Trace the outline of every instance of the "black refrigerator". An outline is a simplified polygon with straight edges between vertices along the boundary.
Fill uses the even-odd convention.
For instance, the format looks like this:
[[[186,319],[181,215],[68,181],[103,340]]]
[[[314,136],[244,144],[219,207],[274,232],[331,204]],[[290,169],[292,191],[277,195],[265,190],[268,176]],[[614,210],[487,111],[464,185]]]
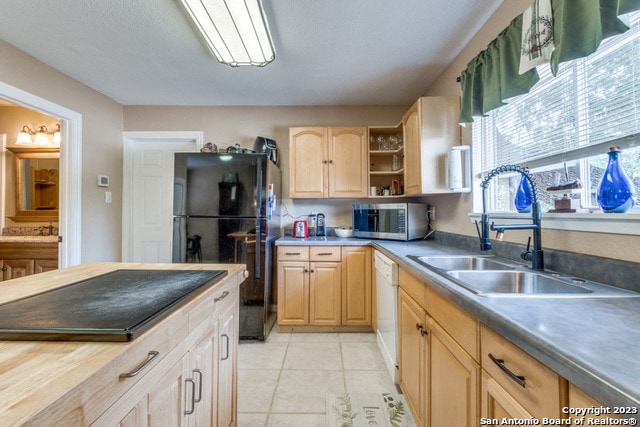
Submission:
[[[280,232],[280,213],[279,209],[281,182],[280,169],[264,154],[232,153],[175,153],[173,229],[172,258],[174,263],[239,263],[246,264],[249,275],[240,286],[240,317],[239,321],[240,339],[250,339],[265,340],[275,321],[276,314],[271,302],[274,276],[275,242]]]

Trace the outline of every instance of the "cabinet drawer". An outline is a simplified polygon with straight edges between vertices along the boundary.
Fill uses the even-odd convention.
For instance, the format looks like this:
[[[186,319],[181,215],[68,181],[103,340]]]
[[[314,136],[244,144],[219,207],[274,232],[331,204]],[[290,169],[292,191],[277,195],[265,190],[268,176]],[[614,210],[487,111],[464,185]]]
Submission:
[[[426,286],[419,280],[410,274],[404,269],[400,268],[398,272],[398,278],[399,286],[421,306],[421,308],[426,310],[425,299],[426,301]]]
[[[560,417],[561,393],[566,393],[566,381],[554,372],[512,343],[483,324],[481,327],[482,367],[503,389],[534,417]]]
[[[309,246],[282,246],[278,248],[277,254],[278,256],[278,261],[309,261]]]
[[[309,255],[311,261],[332,261],[337,262],[341,261],[341,248],[338,246],[315,246],[309,247]]]
[[[440,294],[430,287],[426,287],[426,310],[441,327],[476,361],[480,361],[479,347],[479,321],[474,317],[457,305]]]

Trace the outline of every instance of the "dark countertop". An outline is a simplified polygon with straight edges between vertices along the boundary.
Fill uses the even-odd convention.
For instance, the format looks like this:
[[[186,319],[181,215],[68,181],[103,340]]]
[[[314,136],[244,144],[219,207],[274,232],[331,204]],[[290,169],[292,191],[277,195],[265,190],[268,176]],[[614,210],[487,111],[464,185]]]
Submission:
[[[276,241],[277,246],[296,245],[370,245],[381,250],[404,268],[465,309],[481,321],[507,338],[537,359],[603,404],[612,407],[628,406],[640,409],[640,298],[574,297],[502,297],[496,298],[476,295],[451,281],[445,276],[427,268],[410,259],[406,255],[429,255],[468,254],[472,252],[427,241],[415,241],[407,242],[350,238],[335,238],[317,242],[311,239],[296,239],[285,237]],[[634,414],[635,419],[640,419],[640,414]]]

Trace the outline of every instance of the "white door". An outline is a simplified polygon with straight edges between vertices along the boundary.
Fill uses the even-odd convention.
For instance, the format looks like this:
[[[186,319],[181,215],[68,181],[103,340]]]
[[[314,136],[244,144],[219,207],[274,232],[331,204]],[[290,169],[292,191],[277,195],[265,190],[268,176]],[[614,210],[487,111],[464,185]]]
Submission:
[[[123,216],[122,257],[124,262],[171,262],[173,195],[174,152],[197,152],[203,145],[203,132],[124,132],[123,197]]]

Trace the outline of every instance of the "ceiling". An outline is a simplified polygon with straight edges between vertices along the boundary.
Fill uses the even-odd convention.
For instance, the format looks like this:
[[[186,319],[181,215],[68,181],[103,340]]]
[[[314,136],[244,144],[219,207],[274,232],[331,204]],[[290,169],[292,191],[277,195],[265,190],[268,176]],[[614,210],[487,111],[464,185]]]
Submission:
[[[264,68],[248,67],[234,68],[218,63],[194,32],[176,0],[2,0],[0,19],[0,39],[124,105],[267,106],[354,105],[408,105],[425,92],[436,77],[446,68],[503,0],[262,0],[276,48],[276,59]]]

